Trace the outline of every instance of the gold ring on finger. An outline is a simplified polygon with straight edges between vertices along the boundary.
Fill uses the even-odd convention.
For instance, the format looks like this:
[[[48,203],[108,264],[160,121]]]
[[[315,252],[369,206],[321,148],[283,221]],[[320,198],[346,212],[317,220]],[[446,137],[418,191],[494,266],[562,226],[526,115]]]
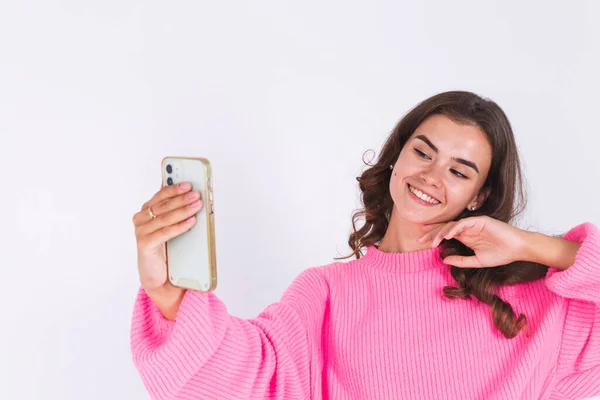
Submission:
[[[152,220],[156,218],[156,216],[153,212],[151,208],[151,207],[152,206],[148,207],[148,213],[150,217]]]

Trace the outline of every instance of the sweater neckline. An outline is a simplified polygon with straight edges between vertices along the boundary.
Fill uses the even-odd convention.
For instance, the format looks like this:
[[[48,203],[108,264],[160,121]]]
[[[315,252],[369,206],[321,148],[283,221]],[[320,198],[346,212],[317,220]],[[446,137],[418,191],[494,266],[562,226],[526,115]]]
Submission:
[[[371,245],[367,247],[367,252],[362,258],[363,261],[372,267],[390,271],[395,271],[403,273],[416,272],[435,268],[450,267],[443,262],[440,254],[443,246],[407,252],[384,252],[379,249],[378,245]]]

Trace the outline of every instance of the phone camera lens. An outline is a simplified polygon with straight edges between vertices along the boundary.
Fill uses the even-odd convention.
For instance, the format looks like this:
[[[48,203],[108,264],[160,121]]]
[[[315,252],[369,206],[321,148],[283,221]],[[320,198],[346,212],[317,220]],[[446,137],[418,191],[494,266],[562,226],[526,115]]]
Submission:
[[[167,165],[166,168],[166,170],[169,174],[172,173],[172,167],[171,165]]]
[[[167,184],[170,185],[174,184],[173,183],[173,180],[170,176],[167,180]]]

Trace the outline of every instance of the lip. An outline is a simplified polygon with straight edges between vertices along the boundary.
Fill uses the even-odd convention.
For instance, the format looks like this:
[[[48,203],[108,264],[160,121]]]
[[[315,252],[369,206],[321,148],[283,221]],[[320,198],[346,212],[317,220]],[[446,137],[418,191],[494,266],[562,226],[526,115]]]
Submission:
[[[409,185],[427,195],[432,198],[440,202],[436,205],[442,204],[442,201],[438,198],[435,196],[434,196],[426,191],[412,184],[408,184],[407,182],[407,189]],[[410,188],[409,191],[410,193]],[[412,195],[412,192],[411,193]]]

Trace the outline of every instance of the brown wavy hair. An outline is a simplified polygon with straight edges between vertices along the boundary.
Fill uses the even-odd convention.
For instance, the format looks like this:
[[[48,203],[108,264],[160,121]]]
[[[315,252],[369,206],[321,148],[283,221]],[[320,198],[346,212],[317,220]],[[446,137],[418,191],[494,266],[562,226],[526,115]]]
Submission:
[[[457,123],[476,125],[486,136],[492,147],[491,167],[482,189],[491,188],[491,193],[484,203],[475,212],[464,210],[455,219],[484,215],[510,224],[525,210],[526,198],[519,156],[512,128],[506,115],[494,101],[466,91],[448,91],[433,96],[421,102],[408,112],[397,124],[385,142],[375,163],[364,162],[368,167],[357,179],[363,207],[354,213],[352,219],[353,233],[349,236],[348,243],[353,252],[340,260],[354,256],[358,259],[362,256],[361,248],[378,244],[383,238],[387,230],[393,207],[393,201],[389,189],[391,174],[389,166],[395,164],[403,147],[418,126],[427,118],[436,114],[445,115]],[[450,265],[450,272],[459,287],[447,286],[442,291],[447,298],[472,300],[471,295],[490,306],[494,324],[506,338],[514,338],[523,329],[528,327],[527,318],[521,313],[517,318],[511,306],[497,295],[497,289],[504,285],[509,286],[541,279],[546,276],[549,267],[537,263],[518,261],[510,264],[489,268],[460,268]],[[475,254],[472,250],[456,239],[442,240],[441,256],[457,255],[470,256]],[[357,231],[356,224],[363,217],[364,225]]]

